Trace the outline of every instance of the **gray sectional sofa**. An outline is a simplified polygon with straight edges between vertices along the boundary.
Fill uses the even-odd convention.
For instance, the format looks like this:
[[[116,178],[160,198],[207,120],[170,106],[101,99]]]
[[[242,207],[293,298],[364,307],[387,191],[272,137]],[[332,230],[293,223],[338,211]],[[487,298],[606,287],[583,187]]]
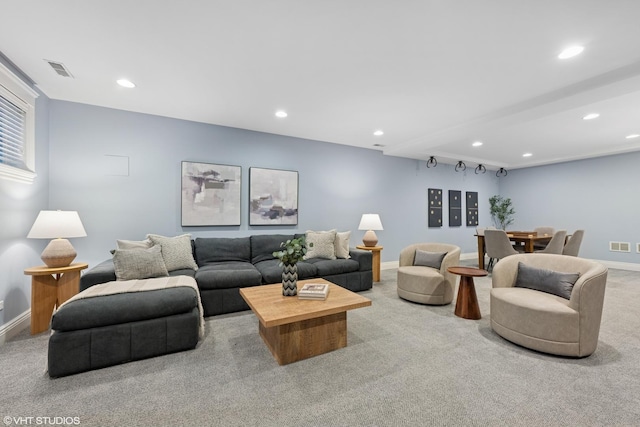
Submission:
[[[239,293],[240,288],[281,282],[282,268],[278,265],[280,261],[271,254],[281,249],[280,244],[288,239],[303,236],[299,234],[270,234],[236,238],[197,238],[192,241],[192,250],[198,269],[181,269],[168,272],[170,276],[187,275],[195,278],[200,294],[205,316],[235,312],[249,309]],[[355,292],[366,290],[372,288],[372,252],[350,248],[348,259],[334,259],[312,258],[298,263],[298,279],[323,278]],[[109,259],[92,268],[82,276],[80,286],[81,291],[97,284],[115,281],[116,277],[113,260]]]

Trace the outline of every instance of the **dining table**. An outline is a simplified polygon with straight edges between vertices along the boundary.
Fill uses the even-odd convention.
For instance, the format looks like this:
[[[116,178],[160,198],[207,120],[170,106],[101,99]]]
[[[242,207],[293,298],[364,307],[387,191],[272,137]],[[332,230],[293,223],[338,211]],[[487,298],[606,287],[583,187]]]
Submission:
[[[537,243],[547,244],[553,236],[550,234],[539,234],[533,231],[506,231],[509,240],[523,246],[524,252],[529,253],[534,252],[534,245]],[[485,263],[484,261],[486,252],[485,249],[485,241],[484,234],[474,234],[477,238],[478,250],[478,267],[481,269],[485,269]]]

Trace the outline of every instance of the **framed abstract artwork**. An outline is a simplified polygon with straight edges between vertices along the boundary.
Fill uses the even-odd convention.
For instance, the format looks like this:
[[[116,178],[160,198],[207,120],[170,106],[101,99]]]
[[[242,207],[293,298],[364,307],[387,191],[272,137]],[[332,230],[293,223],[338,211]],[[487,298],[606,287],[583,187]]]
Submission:
[[[240,225],[241,217],[241,166],[234,166],[182,161],[181,188],[182,196],[181,210],[182,226],[235,226]]]
[[[250,167],[249,172],[249,225],[298,225],[298,171],[293,171]]]

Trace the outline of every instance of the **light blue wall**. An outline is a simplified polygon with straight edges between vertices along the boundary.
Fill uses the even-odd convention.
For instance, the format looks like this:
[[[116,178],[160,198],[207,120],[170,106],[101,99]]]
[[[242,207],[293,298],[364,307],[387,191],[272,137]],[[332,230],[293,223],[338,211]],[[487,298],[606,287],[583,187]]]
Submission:
[[[514,229],[531,229],[536,226],[549,225],[559,229],[567,229],[569,233],[577,229],[585,229],[585,235],[580,253],[583,257],[601,260],[630,263],[640,263],[640,254],[636,253],[636,244],[640,242],[640,151],[626,154],[511,171],[507,177],[500,181],[500,194],[512,199],[516,212]],[[609,252],[609,241],[631,242],[631,253]]]
[[[289,233],[332,228],[353,231],[351,245],[358,244],[364,232],[357,229],[361,213],[380,213],[385,230],[377,232],[384,249],[382,261],[396,261],[402,247],[417,241],[442,241],[460,245],[463,253],[474,254],[476,249],[473,227],[448,227],[447,190],[475,191],[479,193],[480,225],[490,225],[488,198],[496,193],[511,197],[517,210],[515,229],[529,229],[539,225],[550,225],[572,231],[580,227],[587,230],[581,255],[589,258],[638,264],[640,255],[635,252],[635,244],[640,241],[640,203],[636,187],[640,179],[640,152],[555,165],[510,171],[508,177],[499,179],[491,172],[476,176],[472,170],[457,174],[448,164],[427,170],[423,162],[386,156],[376,151],[159,117],[47,99],[43,94],[37,100],[36,123],[36,161],[38,177],[32,186],[0,180],[0,296],[5,302],[5,309],[0,312],[0,327],[26,311],[30,305],[30,278],[23,275],[24,268],[41,264],[39,255],[47,242],[25,238],[40,209],[79,210],[89,237],[71,240],[79,254],[78,259],[94,265],[107,258],[117,239],[142,239],[146,233],[173,235],[188,232],[196,236],[243,236],[261,233]],[[180,163],[184,160],[242,166],[242,225],[238,227],[180,227]],[[248,226],[248,169],[252,166],[300,171],[299,223],[298,227]],[[427,188],[441,188],[444,194],[444,228],[427,228]],[[114,176],[106,155],[126,156],[129,162],[129,176]],[[628,254],[608,252],[609,240],[631,242],[633,251]]]
[[[30,308],[31,290],[31,278],[24,275],[24,268],[43,264],[39,256],[47,243],[40,240],[27,240],[26,237],[39,211],[47,208],[49,187],[48,186],[48,98],[41,94],[36,101],[35,159],[37,176],[33,184],[26,184],[0,179],[0,300],[4,300],[4,310],[0,311],[0,327],[18,317]],[[17,70],[0,54],[0,61],[22,79],[21,73]]]
[[[172,236],[189,231],[194,236],[224,236],[233,237],[264,233],[289,233],[329,229],[352,230],[351,245],[359,244],[364,232],[357,229],[362,213],[379,213],[385,230],[377,232],[383,249],[382,261],[397,261],[400,248],[417,241],[444,241],[460,245],[464,252],[475,253],[474,227],[449,228],[446,209],[444,215],[445,228],[433,229],[427,227],[427,188],[442,188],[447,207],[446,190],[479,191],[481,217],[488,226],[488,197],[497,193],[498,181],[493,174],[475,175],[473,170],[458,174],[448,165],[427,169],[423,162],[383,155],[377,151],[198,123],[52,100],[50,110],[50,209],[78,210],[89,237],[72,240],[81,260],[94,264],[107,258],[117,239],[142,239],[148,232]],[[242,166],[242,225],[238,227],[181,227],[180,206],[180,165],[183,160]],[[259,167],[299,171],[299,223],[297,227],[269,226],[248,226],[248,167]],[[105,166],[105,154],[129,157],[130,176],[109,176],[110,169]]]

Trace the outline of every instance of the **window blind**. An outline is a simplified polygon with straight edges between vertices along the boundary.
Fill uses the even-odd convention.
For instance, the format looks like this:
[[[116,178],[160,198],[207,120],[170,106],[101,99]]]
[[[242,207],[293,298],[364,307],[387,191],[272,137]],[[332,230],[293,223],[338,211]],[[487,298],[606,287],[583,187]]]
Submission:
[[[19,168],[25,168],[24,156],[25,130],[26,112],[24,111],[4,97],[0,96],[0,163]]]

